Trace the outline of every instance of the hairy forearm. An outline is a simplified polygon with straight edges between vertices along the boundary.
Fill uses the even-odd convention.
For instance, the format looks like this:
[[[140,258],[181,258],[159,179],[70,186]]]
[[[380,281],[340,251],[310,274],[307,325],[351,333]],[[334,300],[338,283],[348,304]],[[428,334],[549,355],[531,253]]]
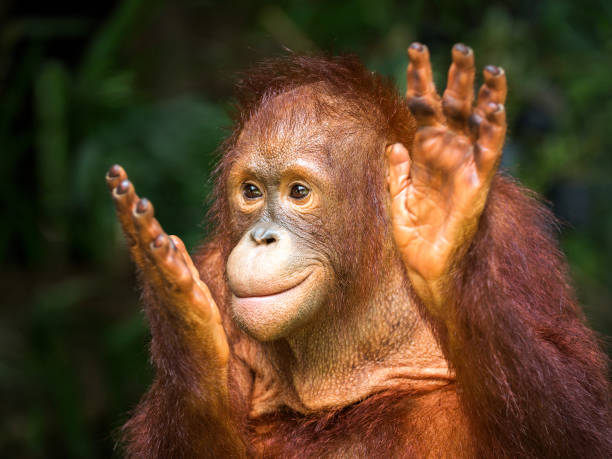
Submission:
[[[552,218],[545,209],[507,180],[498,178],[495,182],[478,230],[467,253],[457,264],[448,283],[438,295],[446,295],[446,309],[439,320],[447,356],[456,372],[461,396],[470,419],[476,420],[473,427],[516,454],[558,456],[578,453],[575,445],[585,445],[584,453],[610,451],[612,444],[599,444],[601,437],[592,433],[610,428],[610,402],[605,360],[592,333],[583,323],[566,278],[565,263],[551,235]]]
[[[235,421],[231,416],[228,406],[225,412],[218,412],[218,402],[213,395],[213,401],[203,387],[193,388],[190,393],[166,380],[156,379],[146,395],[132,414],[131,419],[123,426],[122,436],[126,446],[126,456],[133,458],[201,457],[204,451],[208,457],[234,457],[239,458],[247,456],[245,443]]]
[[[186,315],[179,304],[169,304],[154,296],[154,291],[145,286],[144,295],[145,310],[151,327],[151,356],[155,372],[154,383],[137,408],[132,418],[124,428],[129,457],[195,457],[203,451],[209,451],[212,457],[246,457],[246,449],[237,418],[229,401],[227,360],[214,351],[219,347],[214,343],[215,335],[207,333],[198,314]],[[194,439],[187,443],[184,438]]]

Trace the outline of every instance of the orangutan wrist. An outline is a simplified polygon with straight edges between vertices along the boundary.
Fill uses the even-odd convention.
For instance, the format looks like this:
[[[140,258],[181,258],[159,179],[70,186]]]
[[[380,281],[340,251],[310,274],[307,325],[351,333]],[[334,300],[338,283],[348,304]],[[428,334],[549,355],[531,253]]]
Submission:
[[[453,279],[456,272],[461,269],[461,263],[469,249],[473,238],[473,230],[471,235],[465,238],[462,244],[458,245],[445,262],[440,263],[440,267],[435,273],[430,272],[425,275],[414,270],[412,270],[406,265],[409,278],[416,294],[430,313],[435,317],[446,322],[450,315],[450,304],[455,295],[453,291]]]

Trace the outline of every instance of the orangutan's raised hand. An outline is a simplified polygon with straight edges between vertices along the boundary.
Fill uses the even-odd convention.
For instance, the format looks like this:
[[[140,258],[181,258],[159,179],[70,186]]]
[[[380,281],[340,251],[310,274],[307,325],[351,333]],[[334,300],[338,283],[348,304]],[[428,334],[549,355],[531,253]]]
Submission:
[[[453,47],[447,87],[441,100],[434,86],[428,50],[423,44],[413,43],[408,50],[410,61],[407,71],[407,100],[419,126],[410,153],[401,143],[387,147],[388,181],[392,205],[392,217],[394,238],[416,292],[435,314],[444,303],[444,287],[454,265],[466,251],[475,233],[485,205],[491,182],[500,160],[506,128],[504,104],[506,95],[506,81],[503,69],[488,65],[484,70],[485,81],[480,90],[477,102],[473,108],[474,60],[472,49],[459,43]]]
[[[208,363],[224,371],[228,360],[229,351],[226,336],[222,326],[219,312],[207,286],[202,282],[196,269],[181,240],[175,236],[168,236],[155,218],[152,204],[145,198],[140,199],[122,167],[114,165],[107,174],[106,179],[114,201],[118,217],[128,242],[131,254],[141,275],[145,290],[153,297],[151,303],[156,309],[147,311],[151,325],[152,338],[155,342],[158,329],[163,328],[166,335],[170,329],[174,339],[164,335],[158,346],[180,346],[188,350],[193,346],[193,355],[207,358]],[[176,355],[176,350],[168,349],[160,349],[160,354]]]

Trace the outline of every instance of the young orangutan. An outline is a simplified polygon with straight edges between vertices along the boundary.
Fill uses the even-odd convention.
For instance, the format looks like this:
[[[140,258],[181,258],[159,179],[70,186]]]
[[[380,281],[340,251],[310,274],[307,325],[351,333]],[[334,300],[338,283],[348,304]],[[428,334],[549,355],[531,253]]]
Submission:
[[[472,49],[458,43],[453,49],[447,87],[441,99],[435,91],[427,48],[416,42],[409,47],[407,100],[400,98],[392,84],[366,70],[355,58],[294,57],[265,63],[240,83],[234,134],[226,142],[219,167],[214,212],[216,231],[191,260],[179,238],[166,235],[153,215],[153,204],[137,196],[122,167],[113,165],[106,177],[139,274],[152,335],[151,352],[157,376],[124,429],[127,455],[131,457],[612,457],[611,405],[606,360],[592,332],[585,326],[567,279],[566,264],[557,247],[550,213],[514,181],[497,173],[506,129],[505,113],[506,81],[503,69],[489,65],[484,71],[484,83],[473,106],[474,60]]]

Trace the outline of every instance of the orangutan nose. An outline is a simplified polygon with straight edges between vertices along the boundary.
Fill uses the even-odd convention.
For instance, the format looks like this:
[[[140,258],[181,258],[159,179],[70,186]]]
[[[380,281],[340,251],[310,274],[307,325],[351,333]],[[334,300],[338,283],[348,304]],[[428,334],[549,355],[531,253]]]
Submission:
[[[258,224],[251,230],[250,234],[251,238],[256,244],[261,245],[268,245],[280,241],[280,232],[278,228],[273,224],[266,223],[264,224]]]

